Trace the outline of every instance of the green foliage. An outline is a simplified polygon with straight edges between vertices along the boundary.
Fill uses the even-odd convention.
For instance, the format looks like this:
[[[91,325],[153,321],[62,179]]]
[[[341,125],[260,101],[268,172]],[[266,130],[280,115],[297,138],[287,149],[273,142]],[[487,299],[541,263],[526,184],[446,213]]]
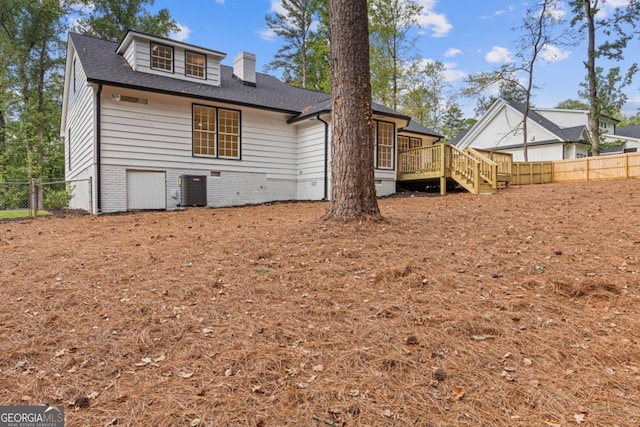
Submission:
[[[590,109],[589,105],[579,100],[572,99],[568,99],[558,103],[555,107],[556,109],[579,110],[588,110]]]
[[[573,15],[571,22],[572,27],[577,30],[577,37],[587,38],[587,48],[585,65],[586,71],[586,81],[582,86],[580,94],[590,104],[590,112],[592,139],[593,144],[592,148],[593,154],[598,155],[601,138],[598,120],[601,115],[609,115],[613,117],[619,112],[626,99],[625,88],[629,86],[639,67],[634,62],[626,71],[614,66],[607,70],[597,63],[603,59],[616,62],[623,60],[630,41],[639,34],[635,30],[640,12],[640,1],[632,0],[625,6],[616,6],[614,13],[602,13],[602,6],[606,4],[606,0],[571,0],[569,2]]]
[[[413,68],[407,73],[404,92],[400,94],[400,111],[410,116],[416,121],[444,135],[447,140],[452,139],[462,128],[464,120],[462,111],[456,101],[452,85],[446,81],[444,63],[437,61],[423,64],[416,62]]]
[[[417,39],[410,36],[410,30],[418,26],[418,18],[423,9],[419,3],[413,0],[369,0],[368,4],[369,16],[370,50],[372,96],[374,101],[395,109],[399,107],[401,94],[409,87],[410,70],[418,68],[418,57],[416,47]]]
[[[160,9],[154,16],[146,8],[154,5],[155,0],[81,0],[86,5],[92,5],[93,9],[89,16],[82,18],[78,21],[79,30],[84,33],[92,35],[100,38],[118,41],[122,39],[128,30],[133,30],[161,37],[167,37],[170,33],[179,29],[176,21],[170,15],[167,8]]]
[[[67,208],[73,196],[72,194],[73,188],[68,188],[58,189],[48,187],[44,189],[44,208],[48,210],[61,210]]]
[[[10,95],[4,98],[1,104],[3,121],[2,137],[4,141],[0,154],[0,181],[37,179],[41,181],[53,174],[64,175],[59,166],[61,158],[56,148],[59,144],[59,132],[62,86],[62,67],[64,63],[64,45],[61,36],[66,29],[67,2],[56,0],[31,1],[27,0],[11,0],[0,3],[0,14],[3,19],[3,25],[0,29],[0,44],[6,65],[1,76],[1,83],[5,92]]]
[[[526,90],[520,83],[515,72],[513,64],[506,64],[490,72],[481,72],[468,76],[465,80],[466,86],[463,90],[463,95],[469,97],[476,98],[476,106],[475,111],[476,117],[480,117],[485,114],[490,107],[499,99],[503,99],[510,102],[517,102],[524,103],[526,96]],[[498,95],[488,95],[485,93],[496,88],[498,89]]]
[[[612,67],[606,71],[601,67],[596,67],[595,72],[595,81],[597,86],[596,109],[600,115],[605,115],[611,117],[617,116],[628,99],[625,89],[631,85],[634,76],[638,70],[638,64],[633,64],[623,75],[620,67]],[[589,99],[589,87],[588,78],[580,84],[581,89],[578,94],[584,99]]]
[[[284,41],[274,58],[267,66],[267,70],[283,69],[283,81],[290,85],[322,91],[328,91],[329,86],[328,35],[326,28],[326,7],[320,2],[316,0],[282,0],[283,14],[279,12],[265,16],[267,27]],[[319,27],[317,31],[311,30],[315,23]]]
[[[627,117],[622,117],[620,121],[617,125],[619,127],[636,126],[640,125],[640,112],[639,112],[634,115]]]

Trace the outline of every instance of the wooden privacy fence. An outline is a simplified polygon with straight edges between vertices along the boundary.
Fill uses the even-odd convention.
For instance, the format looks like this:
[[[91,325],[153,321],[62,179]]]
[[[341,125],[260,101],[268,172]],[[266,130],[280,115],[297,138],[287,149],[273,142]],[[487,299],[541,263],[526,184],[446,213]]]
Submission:
[[[582,181],[632,178],[630,177],[640,178],[640,153],[629,153],[625,154],[610,156],[610,155],[560,161],[554,162],[553,177],[553,182]]]
[[[608,155],[550,162],[514,162],[512,172],[512,184],[517,185],[537,184],[555,182],[566,182],[634,178],[640,178],[640,153],[628,153],[620,155]]]
[[[513,162],[511,182],[512,185],[524,185],[549,183],[553,182],[554,174],[553,175],[554,162]]]

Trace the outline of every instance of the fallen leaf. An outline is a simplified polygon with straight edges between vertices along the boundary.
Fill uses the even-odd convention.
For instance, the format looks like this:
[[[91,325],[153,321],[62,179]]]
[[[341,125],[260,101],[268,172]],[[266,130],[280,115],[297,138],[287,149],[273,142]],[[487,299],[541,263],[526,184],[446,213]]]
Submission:
[[[324,366],[322,365],[317,365],[312,368],[312,370],[315,372],[323,372],[324,370]]]
[[[188,372],[190,373],[185,372],[182,372],[178,373],[178,376],[182,378],[191,378],[194,374],[194,372]]]
[[[461,400],[465,395],[465,390],[461,387],[454,387],[453,392],[453,396],[455,400]]]
[[[531,359],[525,358],[523,360],[523,364],[526,366],[531,366],[533,362],[532,361]]]
[[[154,362],[159,362],[164,361],[166,357],[164,356],[166,355],[162,355],[160,356],[155,359],[154,358]]]
[[[389,418],[391,418],[393,416],[393,412],[389,409],[385,409],[387,410],[384,410],[382,414],[386,417]]]
[[[200,426],[201,422],[202,421],[198,418],[195,419],[190,422],[190,427],[196,427]]]
[[[580,424],[584,422],[585,418],[585,414],[583,413],[579,414],[574,414],[573,416],[577,424]]]

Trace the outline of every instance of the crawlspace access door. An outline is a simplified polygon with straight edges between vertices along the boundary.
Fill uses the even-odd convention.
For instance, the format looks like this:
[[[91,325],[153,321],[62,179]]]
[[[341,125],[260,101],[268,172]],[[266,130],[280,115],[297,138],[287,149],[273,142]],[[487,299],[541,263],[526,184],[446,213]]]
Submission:
[[[127,210],[155,210],[166,209],[166,181],[165,172],[151,171],[127,171]]]

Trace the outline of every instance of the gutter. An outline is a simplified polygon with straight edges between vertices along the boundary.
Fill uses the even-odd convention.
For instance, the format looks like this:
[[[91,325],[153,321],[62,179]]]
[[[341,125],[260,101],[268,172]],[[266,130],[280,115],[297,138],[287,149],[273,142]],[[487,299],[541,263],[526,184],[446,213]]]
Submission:
[[[329,124],[325,121],[321,117],[319,112],[315,118],[323,123],[324,123],[325,130],[324,135],[324,193],[323,200],[328,200],[328,161],[329,139],[328,134],[329,128]]]
[[[101,94],[103,86],[99,83],[98,88],[96,95],[96,185],[97,189],[96,193],[97,201],[97,213],[101,213]]]

